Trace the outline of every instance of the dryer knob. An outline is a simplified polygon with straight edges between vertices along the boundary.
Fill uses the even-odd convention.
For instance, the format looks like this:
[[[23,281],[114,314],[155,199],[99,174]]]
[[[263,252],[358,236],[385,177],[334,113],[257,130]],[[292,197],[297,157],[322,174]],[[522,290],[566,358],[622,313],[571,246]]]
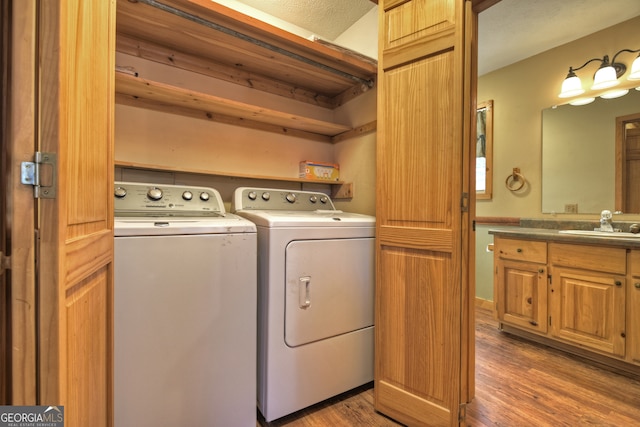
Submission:
[[[192,199],[193,197],[193,193],[190,191],[184,191],[182,195],[182,198],[187,201],[193,200]]]
[[[266,201],[270,200],[270,193],[266,192],[265,191],[262,195],[262,199]]]
[[[294,203],[296,200],[296,195],[293,193],[288,193],[286,196],[286,200],[290,203]]]
[[[120,198],[124,198],[127,194],[127,192],[125,188],[121,187],[117,187],[114,191],[114,193],[115,197]]]
[[[315,195],[311,195],[309,199],[311,203],[315,204],[318,200],[317,196]]]
[[[203,201],[207,201],[209,200],[210,196],[207,192],[202,192],[200,195],[200,199]]]
[[[257,196],[256,192],[252,191],[248,193],[248,198],[253,201],[256,200]]]
[[[325,204],[328,203],[329,200],[327,196],[322,196],[320,200],[321,202],[321,203]]]
[[[163,195],[163,194],[162,190],[156,187],[152,187],[154,188],[149,189],[147,193],[147,197],[151,200],[157,201],[158,200],[162,199]]]

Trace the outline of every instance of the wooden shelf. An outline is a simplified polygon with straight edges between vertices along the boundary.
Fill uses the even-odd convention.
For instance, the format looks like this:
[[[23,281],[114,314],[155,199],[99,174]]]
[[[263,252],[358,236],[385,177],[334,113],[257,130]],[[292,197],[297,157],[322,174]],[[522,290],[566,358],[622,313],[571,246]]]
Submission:
[[[120,52],[190,70],[249,87],[325,107],[333,108],[374,86],[377,69],[377,62],[351,51],[322,42],[308,40],[275,27],[208,0],[118,0],[116,23],[117,30],[116,49]]]
[[[307,183],[331,185],[344,185],[344,181],[313,180],[300,178],[286,177],[280,177],[261,175],[245,174],[213,171],[209,170],[188,168],[186,169],[172,166],[145,164],[134,162],[115,160],[115,166],[119,167],[154,171],[206,175],[213,176],[261,180]]]
[[[268,109],[215,96],[188,90],[182,88],[148,80],[121,72],[116,72],[116,102],[124,104],[137,106],[207,119],[263,129],[269,131],[282,132],[290,134],[295,131],[301,131],[305,137],[316,139],[313,134],[331,137],[351,130],[351,127]],[[331,138],[319,138],[329,142]]]

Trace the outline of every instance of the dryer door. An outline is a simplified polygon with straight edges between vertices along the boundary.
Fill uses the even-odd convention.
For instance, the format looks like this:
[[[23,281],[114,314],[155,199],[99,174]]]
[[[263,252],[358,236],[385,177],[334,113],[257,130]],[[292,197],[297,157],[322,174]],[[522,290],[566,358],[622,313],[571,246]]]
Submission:
[[[374,238],[363,238],[361,239],[337,239],[294,241],[287,246],[286,255],[285,341],[288,346],[294,347],[373,326],[374,320]]]

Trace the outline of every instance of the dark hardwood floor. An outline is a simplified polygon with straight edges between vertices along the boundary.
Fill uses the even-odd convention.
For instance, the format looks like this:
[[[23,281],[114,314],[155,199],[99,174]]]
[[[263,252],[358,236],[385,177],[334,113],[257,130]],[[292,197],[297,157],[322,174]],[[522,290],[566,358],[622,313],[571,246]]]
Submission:
[[[640,426],[640,381],[598,367],[587,361],[548,347],[521,339],[499,331],[496,322],[488,311],[476,310],[476,397],[467,410],[467,425],[474,427],[610,426],[621,427]],[[373,408],[373,389],[368,385],[344,394],[268,424],[259,418],[256,426],[318,427],[322,426],[341,427],[376,427],[399,426],[396,422],[376,412]]]

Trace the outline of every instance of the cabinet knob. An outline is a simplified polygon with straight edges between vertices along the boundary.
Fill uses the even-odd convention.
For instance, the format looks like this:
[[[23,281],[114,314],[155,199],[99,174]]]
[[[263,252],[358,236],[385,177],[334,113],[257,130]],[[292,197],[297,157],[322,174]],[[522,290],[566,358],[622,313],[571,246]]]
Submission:
[[[539,268],[538,272],[540,273],[544,273],[544,268]]]
[[[523,252],[524,251],[520,248],[518,248],[515,250],[519,253]]]
[[[622,286],[622,282],[618,280],[617,280],[614,282],[616,286]]]
[[[634,284],[635,288],[640,289],[640,282],[637,282]]]

